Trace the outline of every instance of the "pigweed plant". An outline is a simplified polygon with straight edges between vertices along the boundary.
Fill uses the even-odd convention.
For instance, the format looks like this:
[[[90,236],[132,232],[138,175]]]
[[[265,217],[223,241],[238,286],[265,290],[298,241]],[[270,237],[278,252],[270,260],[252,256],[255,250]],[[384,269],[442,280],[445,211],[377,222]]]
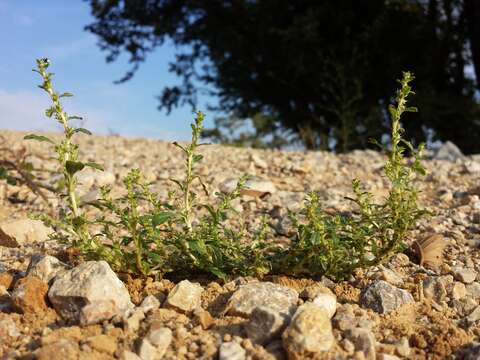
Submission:
[[[50,62],[46,59],[39,59],[36,71],[44,81],[39,87],[48,93],[53,105],[46,110],[47,117],[54,118],[63,126],[63,138],[58,144],[48,137],[32,134],[24,138],[51,143],[57,155],[57,161],[63,175],[64,191],[58,193],[66,206],[56,219],[45,216],[41,217],[47,224],[58,229],[52,238],[76,246],[87,259],[105,259],[115,270],[145,275],[172,272],[179,274],[189,274],[193,272],[207,272],[224,279],[230,274],[249,275],[262,275],[270,269],[263,253],[266,221],[248,242],[244,242],[245,232],[228,226],[226,222],[229,213],[233,213],[232,201],[241,196],[241,191],[248,178],[242,176],[234,190],[228,193],[216,193],[217,201],[210,203],[200,203],[195,189],[196,181],[200,184],[208,196],[207,188],[195,170],[196,165],[202,160],[202,155],[195,153],[201,145],[199,141],[204,115],[199,111],[192,126],[192,138],[189,145],[174,144],[185,154],[185,175],[183,179],[171,179],[179,189],[170,192],[169,202],[162,202],[150,189],[139,169],[132,169],[123,180],[125,195],[113,199],[109,186],[101,188],[101,198],[82,205],[93,206],[100,210],[100,215],[92,219],[87,217],[81,203],[77,188],[78,181],[77,174],[86,167],[104,170],[97,163],[83,162],[78,159],[78,145],[73,142],[74,135],[78,133],[91,134],[87,129],[72,127],[69,121],[80,118],[66,114],[60,101],[64,97],[71,97],[70,93],[57,94],[52,85],[52,73],[47,72]],[[205,209],[205,215],[196,220],[195,214],[198,209]]]
[[[86,167],[103,170],[99,164],[79,161],[78,145],[72,141],[77,133],[91,134],[88,130],[71,126],[71,120],[79,118],[65,113],[60,100],[73,95],[69,93],[58,94],[53,88],[48,59],[39,59],[36,70],[44,80],[40,86],[50,97],[53,105],[46,110],[47,117],[54,118],[63,126],[63,139],[57,143],[45,136],[29,135],[25,139],[50,142],[53,146],[60,171],[63,175],[63,185],[58,194],[65,204],[57,217],[42,217],[46,223],[56,228],[53,238],[78,248],[86,259],[104,259],[117,271],[143,275],[174,273],[181,276],[188,276],[197,273],[209,273],[220,278],[242,275],[262,276],[268,273],[278,273],[296,276],[328,276],[335,279],[345,278],[356,268],[380,263],[390,255],[403,249],[403,242],[419,218],[425,214],[417,205],[417,191],[412,182],[416,174],[425,174],[420,162],[422,146],[417,150],[404,138],[400,120],[403,113],[417,110],[406,106],[407,97],[412,93],[409,83],[414,77],[405,72],[397,96],[397,105],[389,107],[392,120],[392,148],[384,171],[391,184],[389,196],[382,205],[374,203],[372,194],[364,191],[358,179],[353,181],[354,202],[360,210],[356,216],[332,216],[323,211],[316,193],[310,193],[306,198],[304,208],[300,214],[290,214],[297,232],[289,247],[283,248],[266,241],[268,230],[266,218],[252,236],[242,227],[230,227],[228,220],[235,211],[231,202],[240,197],[248,179],[246,175],[240,178],[235,188],[229,193],[216,192],[214,201],[200,202],[199,191],[205,192],[205,198],[210,199],[206,186],[195,168],[203,158],[198,152],[203,125],[204,115],[198,111],[192,126],[192,138],[188,145],[173,143],[185,155],[184,176],[179,179],[171,179],[175,186],[167,200],[160,199],[138,169],[132,169],[123,180],[124,187],[123,196],[113,197],[111,187],[102,187],[100,199],[82,204],[77,190],[78,180],[77,174]],[[93,206],[100,210],[95,217],[87,216],[86,206]],[[407,164],[403,154],[407,148],[413,155],[413,162]]]
[[[64,235],[56,234],[54,239],[68,241],[72,241],[73,246],[79,246],[81,250],[87,252],[98,247],[91,235],[88,228],[88,221],[79,206],[79,198],[76,188],[77,182],[76,173],[87,167],[103,170],[101,166],[92,162],[82,162],[78,160],[78,146],[72,141],[75,134],[80,133],[91,134],[88,130],[71,126],[71,121],[77,119],[81,119],[77,116],[69,116],[64,110],[60,100],[62,98],[74,96],[67,92],[60,94],[53,89],[52,80],[53,73],[47,72],[49,65],[49,59],[38,59],[35,71],[42,77],[43,83],[38,86],[47,93],[53,104],[45,111],[46,117],[53,118],[63,127],[64,137],[60,142],[56,142],[50,138],[42,135],[29,134],[24,138],[48,143],[52,144],[57,157],[56,158],[63,176],[61,189],[59,190],[59,194],[62,199],[66,199],[66,207],[62,208],[61,221],[56,220],[51,217],[44,216],[43,219],[47,224],[51,225],[55,224],[57,228],[64,230]]]
[[[226,193],[219,192],[215,194],[218,200],[216,204],[198,203],[198,196],[192,189],[194,182],[198,181],[206,195],[208,195],[207,188],[200,177],[195,171],[195,166],[203,159],[202,155],[196,153],[197,148],[203,145],[199,141],[203,128],[204,113],[197,112],[195,120],[191,125],[192,137],[189,145],[183,146],[176,142],[173,143],[183,152],[185,159],[185,176],[183,180],[171,179],[178,187],[177,191],[171,191],[170,196],[173,201],[173,206],[169,206],[173,211],[175,221],[169,222],[167,231],[175,246],[181,253],[181,262],[177,261],[177,267],[180,266],[184,273],[190,273],[192,268],[209,272],[221,278],[226,278],[229,274],[252,275],[261,275],[269,271],[263,252],[266,223],[265,222],[247,245],[244,240],[246,233],[224,225],[229,213],[235,213],[231,203],[241,196],[241,191],[245,186],[248,176],[241,177],[233,191]],[[193,209],[202,208],[206,210],[206,215],[200,218],[196,226],[193,225],[194,217]]]
[[[415,225],[418,219],[427,214],[427,211],[420,209],[417,202],[418,191],[412,183],[416,175],[425,175],[425,171],[420,162],[423,144],[417,149],[408,141],[402,137],[404,131],[400,122],[402,114],[406,112],[417,112],[416,108],[406,106],[408,96],[413,93],[409,84],[414,78],[411,73],[405,72],[399,82],[401,86],[396,95],[396,106],[390,105],[389,110],[392,122],[391,131],[391,148],[384,172],[390,183],[389,194],[383,204],[376,204],[371,193],[362,190],[362,185],[358,179],[352,180],[353,198],[348,198],[358,206],[358,216],[331,216],[323,211],[317,195],[313,192],[307,196],[302,214],[306,221],[300,222],[296,213],[291,215],[297,234],[290,247],[274,255],[274,271],[297,276],[317,276],[322,274],[335,279],[341,279],[350,275],[354,269],[378,264],[394,253],[405,250],[405,240],[409,232]],[[403,154],[407,148],[412,155],[414,161],[407,164]]]

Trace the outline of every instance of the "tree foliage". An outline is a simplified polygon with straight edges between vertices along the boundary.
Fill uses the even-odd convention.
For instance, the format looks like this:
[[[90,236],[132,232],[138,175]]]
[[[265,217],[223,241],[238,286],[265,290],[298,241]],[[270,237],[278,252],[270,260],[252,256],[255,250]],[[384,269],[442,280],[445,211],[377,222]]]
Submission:
[[[164,88],[159,98],[160,108],[169,111],[178,106],[189,105],[195,107],[199,92],[204,91],[217,96],[220,102],[212,108],[234,116],[234,123],[241,119],[252,119],[260,114],[271,123],[261,129],[280,129],[309,148],[332,148],[340,152],[369,146],[366,139],[388,133],[387,105],[390,101],[393,74],[409,69],[418,75],[416,106],[423,108],[416,122],[406,122],[407,129],[417,143],[427,139],[427,129],[432,129],[436,139],[455,141],[467,153],[480,151],[480,110],[475,98],[475,79],[465,70],[473,64],[477,74],[480,70],[479,31],[480,16],[475,0],[342,0],[338,1],[240,0],[219,1],[163,0],[136,1],[132,0],[89,0],[95,21],[86,28],[99,37],[101,48],[108,52],[107,61],[114,61],[122,53],[129,53],[132,67],[121,81],[129,80],[150,52],[170,39],[177,47],[176,57],[169,70],[179,76],[182,84]]]

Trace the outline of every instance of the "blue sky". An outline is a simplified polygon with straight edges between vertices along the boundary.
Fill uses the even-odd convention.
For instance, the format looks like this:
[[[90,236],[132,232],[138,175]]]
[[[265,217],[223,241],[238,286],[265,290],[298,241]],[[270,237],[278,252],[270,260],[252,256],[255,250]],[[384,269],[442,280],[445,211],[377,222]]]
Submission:
[[[30,70],[35,66],[35,58],[48,57],[52,62],[52,71],[56,74],[54,82],[58,91],[70,91],[76,96],[65,102],[65,108],[70,115],[79,115],[85,118],[85,127],[97,133],[107,134],[112,132],[124,135],[184,140],[189,138],[189,124],[192,118],[192,110],[188,107],[175,110],[168,115],[157,110],[158,101],[155,97],[165,85],[172,85],[181,81],[168,71],[168,62],[173,59],[174,47],[168,44],[156,50],[141,67],[134,78],[126,83],[117,85],[112,82],[121,78],[129,67],[126,55],[114,63],[106,64],[105,54],[97,46],[95,36],[83,30],[84,26],[92,22],[88,3],[80,0],[0,0],[0,129],[41,130],[53,130],[56,126],[41,114],[48,105],[47,96],[37,86],[40,82],[39,76]],[[204,110],[208,99],[202,97],[198,110]],[[212,126],[212,118],[207,115],[206,126]]]

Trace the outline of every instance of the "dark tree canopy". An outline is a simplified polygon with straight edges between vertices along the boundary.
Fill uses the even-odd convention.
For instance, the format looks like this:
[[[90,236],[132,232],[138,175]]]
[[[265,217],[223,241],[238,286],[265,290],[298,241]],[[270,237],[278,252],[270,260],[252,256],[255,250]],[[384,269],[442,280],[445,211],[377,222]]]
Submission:
[[[262,129],[281,129],[302,142],[308,148],[326,148],[333,142],[337,151],[368,147],[368,138],[379,136],[387,131],[386,108],[397,86],[395,81],[404,69],[416,73],[414,101],[421,111],[413,121],[405,121],[406,130],[417,141],[425,141],[428,129],[433,130],[434,139],[455,141],[466,153],[480,152],[480,110],[475,98],[475,79],[466,75],[466,67],[473,65],[480,81],[480,7],[475,0],[339,0],[335,1],[303,0],[211,0],[207,1],[179,0],[90,0],[92,12],[96,20],[86,28],[100,38],[100,47],[108,52],[107,61],[113,61],[123,52],[129,53],[132,68],[123,80],[128,80],[150,52],[170,39],[178,46],[176,61],[169,68],[181,78],[181,85],[164,89],[159,97],[161,108],[169,111],[175,106],[195,105],[198,91],[207,91],[219,97],[217,109],[234,115],[235,119],[252,119],[259,116],[272,122],[268,127],[262,119]]]

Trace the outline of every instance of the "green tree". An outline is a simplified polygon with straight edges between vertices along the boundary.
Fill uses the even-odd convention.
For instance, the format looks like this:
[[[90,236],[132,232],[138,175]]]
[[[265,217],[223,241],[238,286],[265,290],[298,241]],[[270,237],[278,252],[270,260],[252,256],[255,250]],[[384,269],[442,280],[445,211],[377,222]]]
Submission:
[[[292,141],[301,141],[308,149],[333,147],[338,152],[369,146],[365,139],[388,132],[387,104],[391,101],[390,90],[394,85],[392,75],[409,68],[418,76],[416,105],[423,109],[416,122],[407,122],[407,129],[417,142],[426,140],[426,128],[434,130],[435,139],[455,141],[467,153],[480,151],[479,105],[474,100],[475,83],[465,73],[466,66],[472,64],[469,48],[476,54],[477,26],[468,10],[473,4],[467,0],[342,0],[338,1],[240,0],[219,1],[159,0],[144,1],[122,0],[89,0],[95,21],[86,28],[99,37],[101,48],[108,52],[107,61],[113,61],[124,52],[129,54],[132,67],[121,81],[130,79],[149,53],[169,39],[179,46],[175,61],[170,64],[170,70],[180,77],[181,85],[164,88],[159,98],[161,109],[168,111],[177,106],[189,105],[195,108],[198,91],[205,90],[219,98],[218,105],[212,108],[246,121],[259,114],[271,121],[270,128],[285,131]]]

